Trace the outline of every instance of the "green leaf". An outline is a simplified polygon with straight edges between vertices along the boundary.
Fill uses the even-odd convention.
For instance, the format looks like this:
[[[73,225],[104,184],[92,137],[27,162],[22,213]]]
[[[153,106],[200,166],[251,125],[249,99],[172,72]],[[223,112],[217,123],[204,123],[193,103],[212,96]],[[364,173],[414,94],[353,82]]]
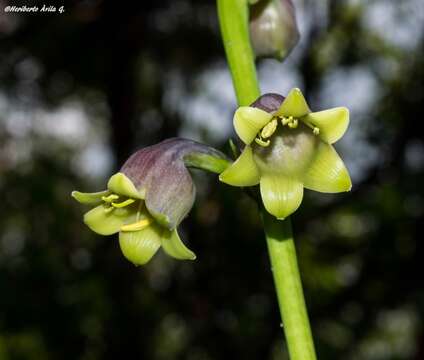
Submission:
[[[246,146],[242,153],[236,161],[222,173],[220,174],[219,179],[223,182],[233,186],[249,186],[258,185],[260,178],[260,174],[258,169],[253,159],[252,149],[250,146]]]
[[[320,192],[329,193],[335,193],[347,191],[350,191],[352,184],[349,174],[342,160],[332,146],[322,142],[321,141],[317,150],[315,157],[303,180],[305,188]]]
[[[107,212],[108,208],[104,205],[100,205],[94,208],[88,212],[84,215],[84,223],[93,231],[101,235],[110,235],[118,232],[122,225],[134,222],[136,218],[137,212],[137,203],[131,205],[123,208],[117,208]]]
[[[105,191],[90,193],[83,193],[78,191],[74,191],[70,194],[74,199],[83,204],[93,205],[97,205],[102,203],[102,197],[110,194],[110,191],[106,190]]]
[[[128,232],[119,232],[119,242],[122,253],[127,259],[135,265],[144,265],[153,257],[161,245],[161,237],[163,230],[158,224],[152,224],[152,225],[140,231]]]
[[[284,219],[293,213],[300,206],[303,196],[303,184],[296,180],[279,175],[266,174],[261,177],[260,184],[260,191],[264,205],[267,211],[279,219]]]
[[[164,231],[162,238],[162,242],[163,250],[170,256],[180,260],[192,260],[196,259],[196,255],[189,249],[184,245],[179,236],[177,230],[171,231]]]
[[[305,121],[311,125],[319,128],[319,135],[321,139],[329,144],[333,143],[340,139],[344,134],[349,124],[349,110],[344,107],[339,107],[321,111],[311,113],[305,116]]]
[[[118,172],[111,177],[108,182],[107,186],[110,191],[119,195],[126,196],[130,198],[143,199],[143,198],[132,182],[124,173]]]
[[[237,109],[234,115],[233,122],[234,127],[237,134],[242,141],[247,145],[248,145],[253,141],[260,130],[272,119],[273,115],[262,110],[254,107],[242,106]]]
[[[310,112],[308,105],[300,89],[294,87],[289,93],[283,102],[278,110],[277,109],[276,115],[281,116],[286,116],[284,117],[292,116],[296,118],[302,117]]]

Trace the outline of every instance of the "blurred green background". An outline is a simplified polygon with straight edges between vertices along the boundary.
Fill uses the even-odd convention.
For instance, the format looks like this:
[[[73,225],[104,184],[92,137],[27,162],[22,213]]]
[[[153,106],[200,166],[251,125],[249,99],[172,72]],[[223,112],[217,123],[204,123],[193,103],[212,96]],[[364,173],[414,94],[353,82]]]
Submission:
[[[232,359],[287,359],[267,254],[255,204],[238,189],[219,184],[215,176],[194,172],[197,189],[197,204],[182,225],[182,237],[199,256],[195,262],[177,262],[159,253],[146,267],[136,268],[122,257],[116,237],[95,236],[81,221],[85,209],[70,198],[71,190],[97,191],[133,150],[176,135],[209,143],[228,152],[227,137],[234,136],[231,119],[236,103],[221,43],[214,1],[193,0],[150,0],[122,3],[109,0],[66,1],[64,14],[5,14],[4,7],[17,2],[0,3],[0,359],[182,359],[193,360]],[[295,0],[302,41],[284,64],[269,59],[257,62],[262,91],[285,93],[293,86],[301,87],[314,110],[343,105],[351,109],[351,125],[347,134],[336,146],[350,169],[354,184],[352,192],[338,196],[306,192],[303,205],[293,218],[299,258],[319,359],[424,359],[424,308],[422,227],[424,223],[424,145],[422,131],[424,101],[424,4],[421,0],[327,1]]]

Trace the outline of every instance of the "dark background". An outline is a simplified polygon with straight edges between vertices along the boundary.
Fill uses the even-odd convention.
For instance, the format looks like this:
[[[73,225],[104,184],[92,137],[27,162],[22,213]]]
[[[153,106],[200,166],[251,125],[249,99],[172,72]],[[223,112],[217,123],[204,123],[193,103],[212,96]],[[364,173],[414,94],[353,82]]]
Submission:
[[[216,176],[194,173],[198,191],[196,205],[182,225],[182,236],[199,257],[195,262],[178,262],[159,253],[146,267],[136,268],[122,257],[116,237],[100,237],[89,231],[80,220],[86,209],[69,198],[73,189],[90,192],[103,189],[107,179],[135,149],[177,135],[204,141],[228,152],[226,140],[232,134],[231,117],[236,105],[220,39],[214,1],[195,0],[119,2],[105,0],[67,1],[64,14],[5,14],[4,7],[17,2],[0,3],[0,359],[205,359],[287,359],[267,254],[255,204],[237,189],[218,183]],[[354,184],[350,194],[330,195],[306,192],[303,207],[292,216],[307,302],[320,359],[424,359],[424,291],[422,286],[423,248],[420,229],[424,224],[424,144],[422,135],[424,80],[423,34],[424,6],[420,0],[330,1],[295,1],[302,40],[284,65],[271,59],[258,62],[262,90],[286,93],[293,86],[301,87],[314,110],[346,104],[351,110],[351,125],[346,136],[336,145],[351,172]]]

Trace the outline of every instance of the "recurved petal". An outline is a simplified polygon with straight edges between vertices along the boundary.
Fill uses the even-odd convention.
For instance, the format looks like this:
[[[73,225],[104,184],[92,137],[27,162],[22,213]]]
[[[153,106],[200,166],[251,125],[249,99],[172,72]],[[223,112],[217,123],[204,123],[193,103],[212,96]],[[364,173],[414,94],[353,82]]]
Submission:
[[[180,238],[178,233],[176,229],[172,231],[165,230],[162,236],[162,246],[164,251],[170,256],[180,260],[192,260],[196,259],[196,255],[192,251],[186,247]]]
[[[126,175],[121,172],[118,172],[111,177],[108,182],[108,189],[113,192],[119,195],[127,196],[131,198],[139,199],[143,199],[142,195],[137,190],[133,183]]]
[[[104,205],[100,205],[87,212],[84,216],[84,223],[92,230],[97,233],[101,235],[110,235],[118,232],[122,225],[133,222],[136,217],[137,210],[136,205],[131,205],[123,208],[119,208],[108,211],[108,210]]]
[[[252,148],[248,145],[247,145],[237,160],[223,172],[220,174],[219,179],[223,182],[233,186],[253,186],[258,184],[260,179],[260,174],[258,169],[253,159]]]
[[[304,179],[304,184],[305,188],[320,192],[329,193],[335,193],[339,192],[350,191],[352,184],[348,171],[343,162],[332,145],[327,144],[321,141],[316,152],[316,156],[306,173]]]
[[[258,108],[251,107],[247,106],[242,106],[237,109],[234,115],[233,122],[234,127],[236,132],[239,137],[245,144],[249,145],[255,138],[257,134],[272,118],[272,114]]]
[[[279,219],[283,219],[292,214],[300,206],[303,196],[303,184],[296,180],[278,175],[274,175],[266,174],[261,177],[260,186],[261,196],[265,207],[268,212]]]
[[[102,203],[102,197],[110,194],[110,191],[106,190],[105,191],[90,193],[84,193],[77,191],[72,191],[71,196],[79,202],[83,204],[93,205],[97,205]]]
[[[155,254],[161,245],[161,237],[164,230],[156,224],[152,224],[152,225],[140,231],[128,232],[119,232],[119,242],[122,253],[127,259],[135,265],[142,265],[147,263]]]
[[[331,144],[335,142],[341,138],[345,132],[349,124],[349,110],[343,106],[334,108],[322,111],[310,113],[306,115],[305,120],[309,123],[319,128],[319,135],[321,139],[329,144]]]
[[[292,116],[296,118],[302,117],[310,112],[308,105],[300,89],[296,88],[293,88],[282,103],[279,109],[277,110],[276,115],[283,116]]]

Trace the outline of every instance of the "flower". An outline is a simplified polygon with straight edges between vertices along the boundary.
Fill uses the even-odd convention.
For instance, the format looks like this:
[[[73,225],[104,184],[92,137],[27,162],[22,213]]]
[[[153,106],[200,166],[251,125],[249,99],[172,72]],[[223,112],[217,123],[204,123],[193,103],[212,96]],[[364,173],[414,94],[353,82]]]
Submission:
[[[128,159],[119,171],[110,178],[107,185],[107,190],[94,193],[83,193],[76,191],[72,192],[72,196],[81,203],[96,206],[84,215],[84,222],[93,231],[102,235],[110,235],[119,232],[119,241],[120,247],[125,257],[136,265],[141,265],[147,263],[161,246],[167,254],[177,259],[185,259],[194,260],[197,256],[183,244],[177,232],[177,227],[187,215],[193,205],[195,196],[195,187],[187,167],[195,167],[219,173],[227,167],[228,161],[222,153],[208,146],[189,140],[172,138],[155,145],[139,150]]]
[[[295,9],[291,0],[262,0],[251,2],[250,21],[249,20],[250,36],[253,49],[257,57],[274,57],[280,60],[286,58],[298,42],[300,37],[296,19]]]
[[[238,159],[220,175],[220,181],[235,186],[253,186],[259,184],[262,200],[267,211],[279,219],[283,219],[296,211],[302,201],[304,188],[326,193],[335,193],[351,190],[351,179],[343,162],[332,145],[344,135],[349,123],[349,113],[347,108],[339,107],[317,112],[311,112],[300,90],[294,87],[286,98],[277,94],[266,94],[262,96],[251,105],[238,108],[234,116],[234,125],[236,133],[246,145]]]

